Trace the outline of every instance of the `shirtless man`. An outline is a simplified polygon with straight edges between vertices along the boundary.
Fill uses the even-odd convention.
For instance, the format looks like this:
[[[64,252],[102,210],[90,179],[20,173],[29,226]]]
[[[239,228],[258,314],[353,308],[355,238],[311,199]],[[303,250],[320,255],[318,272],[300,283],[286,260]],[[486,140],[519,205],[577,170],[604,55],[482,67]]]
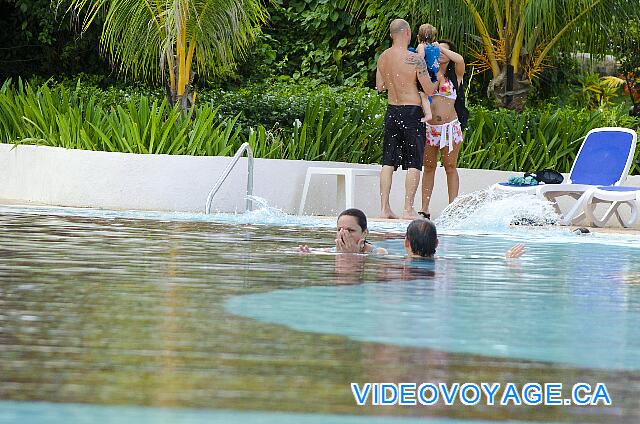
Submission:
[[[377,62],[376,87],[378,91],[388,91],[388,106],[384,123],[383,166],[380,179],[381,205],[381,218],[398,218],[391,209],[389,201],[393,173],[400,165],[406,170],[404,211],[402,217],[406,219],[413,219],[418,217],[414,209],[414,201],[421,173],[426,135],[425,125],[421,120],[423,116],[420,97],[417,85],[419,80],[425,93],[433,93],[436,86],[429,77],[424,57],[409,51],[408,47],[411,40],[411,28],[405,20],[395,18],[390,25],[390,35],[392,39],[392,46],[383,52]]]

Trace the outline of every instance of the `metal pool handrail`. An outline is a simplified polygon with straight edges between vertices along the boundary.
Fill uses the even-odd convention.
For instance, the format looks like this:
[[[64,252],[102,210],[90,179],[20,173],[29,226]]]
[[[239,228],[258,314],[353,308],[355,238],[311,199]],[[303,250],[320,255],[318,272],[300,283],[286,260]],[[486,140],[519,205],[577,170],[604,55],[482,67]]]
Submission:
[[[247,170],[246,211],[252,211],[252,202],[251,198],[253,190],[253,166],[254,160],[252,148],[250,147],[249,143],[245,142],[241,146],[236,153],[219,178],[214,186],[209,193],[206,202],[205,213],[209,215],[211,205],[213,198],[220,188],[243,154],[246,150],[248,159],[247,166]]]

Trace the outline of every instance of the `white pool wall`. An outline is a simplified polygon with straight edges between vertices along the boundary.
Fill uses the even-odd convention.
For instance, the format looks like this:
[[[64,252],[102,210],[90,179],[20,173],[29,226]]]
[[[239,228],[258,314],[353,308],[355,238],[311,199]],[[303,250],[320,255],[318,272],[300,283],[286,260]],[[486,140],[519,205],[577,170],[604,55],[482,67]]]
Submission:
[[[117,153],[64,149],[55,147],[0,144],[0,201],[16,203],[123,210],[138,210],[204,212],[207,195],[224,169],[230,161],[231,157],[214,157]],[[379,169],[380,165],[358,165],[335,162],[318,162],[264,159],[255,159],[254,172],[254,194],[267,200],[269,204],[291,214],[297,214],[307,167],[359,167]],[[345,207],[338,201],[336,176],[313,176],[305,209],[306,215],[334,215]],[[247,172],[247,158],[242,158],[230,175],[213,201],[213,209],[222,212],[243,212]],[[514,172],[467,169],[460,169],[460,194],[484,189],[497,182],[506,181]],[[375,177],[357,177],[355,204],[373,217],[379,213],[379,179]],[[432,212],[436,217],[448,203],[445,171],[440,166],[436,173],[436,183],[431,205]],[[404,171],[396,171],[390,199],[396,213],[402,213],[404,194]],[[640,185],[640,176],[629,177],[627,185]],[[416,197],[416,208],[421,204],[420,188]]]

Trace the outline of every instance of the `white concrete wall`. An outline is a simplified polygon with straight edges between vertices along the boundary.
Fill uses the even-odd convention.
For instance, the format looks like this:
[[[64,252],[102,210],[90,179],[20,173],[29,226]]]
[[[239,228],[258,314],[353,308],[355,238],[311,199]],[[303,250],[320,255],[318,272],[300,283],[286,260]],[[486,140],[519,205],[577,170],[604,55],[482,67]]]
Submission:
[[[231,158],[227,157],[201,157],[166,155],[146,155],[75,150],[38,146],[0,144],[0,200],[22,203],[33,203],[56,206],[88,207],[118,210],[145,210],[203,212],[208,193]],[[355,165],[343,163],[256,159],[254,170],[254,195],[265,198],[270,205],[281,209],[288,213],[297,213],[307,168],[311,166],[380,168],[380,165]],[[335,176],[315,176],[311,182],[305,214],[336,215],[345,205],[337,204]],[[246,185],[246,158],[242,158],[214,200],[212,209],[225,212],[243,211]],[[487,188],[494,183],[504,181],[514,172],[460,169],[461,194]],[[356,205],[372,217],[379,213],[379,182],[377,177],[357,177]],[[447,203],[446,177],[443,168],[438,168],[431,209],[436,217]],[[397,171],[394,176],[391,199],[394,210],[398,213],[402,212],[404,193],[404,171]],[[640,185],[640,176],[629,178],[629,185]],[[415,202],[418,208],[421,200],[419,192]]]

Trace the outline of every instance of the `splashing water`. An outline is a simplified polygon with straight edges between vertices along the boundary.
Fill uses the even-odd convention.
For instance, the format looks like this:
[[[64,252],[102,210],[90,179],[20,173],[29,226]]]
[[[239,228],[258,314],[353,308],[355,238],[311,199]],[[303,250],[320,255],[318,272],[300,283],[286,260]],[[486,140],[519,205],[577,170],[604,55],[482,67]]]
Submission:
[[[563,227],[554,225],[558,217],[549,203],[527,195],[517,195],[504,198],[485,192],[478,192],[461,196],[436,219],[439,234],[446,235],[463,234],[508,234],[511,238],[529,242],[542,239],[546,243],[591,243],[624,246],[631,248],[638,248],[638,240],[635,234],[626,235],[619,233],[592,233],[587,237],[578,237],[571,231]],[[4,205],[0,203],[0,215],[26,214],[48,216],[69,216],[93,219],[121,219],[150,220],[166,222],[205,222],[225,224],[258,226],[262,225],[295,228],[335,229],[336,221],[335,216],[326,217],[289,215],[280,209],[269,205],[266,199],[252,196],[254,211],[239,213],[224,213],[218,212],[208,215],[203,213],[129,210],[112,210],[48,206],[16,205]],[[392,233],[402,235],[406,230],[407,220],[370,220],[369,231],[373,234]],[[513,231],[515,223],[522,224],[516,227],[529,226],[536,223],[545,227],[529,227],[532,231]]]
[[[210,220],[223,223],[242,224],[272,225],[286,227],[307,227],[317,228],[334,229],[336,224],[336,216],[306,216],[290,215],[280,209],[270,205],[267,199],[256,196],[245,196],[253,202],[253,210],[242,213],[216,213],[210,216]],[[407,222],[398,220],[397,222],[391,221],[387,222],[375,221],[370,221],[368,226],[370,231],[388,233],[386,232],[403,233],[406,229]]]
[[[257,196],[249,195],[244,198],[252,202],[254,212],[256,210],[265,211],[272,215],[280,217],[288,216],[283,210],[270,206],[268,200],[264,198]]]
[[[554,225],[558,223],[559,217],[551,203],[528,194],[519,194],[513,195],[493,192],[488,190],[480,190],[459,197],[452,203],[444,209],[440,217],[435,220],[439,228],[451,230],[462,229],[466,230],[489,231],[503,230],[512,225],[534,225],[539,226]]]
[[[252,210],[240,214],[236,213],[217,213],[210,218],[217,222],[225,222],[239,224],[253,224],[266,225],[289,226],[308,226],[317,222],[319,220],[312,217],[290,215],[280,209],[270,205],[266,199],[256,196],[246,196],[246,198],[252,201]],[[331,222],[330,226],[334,226],[334,222]]]

